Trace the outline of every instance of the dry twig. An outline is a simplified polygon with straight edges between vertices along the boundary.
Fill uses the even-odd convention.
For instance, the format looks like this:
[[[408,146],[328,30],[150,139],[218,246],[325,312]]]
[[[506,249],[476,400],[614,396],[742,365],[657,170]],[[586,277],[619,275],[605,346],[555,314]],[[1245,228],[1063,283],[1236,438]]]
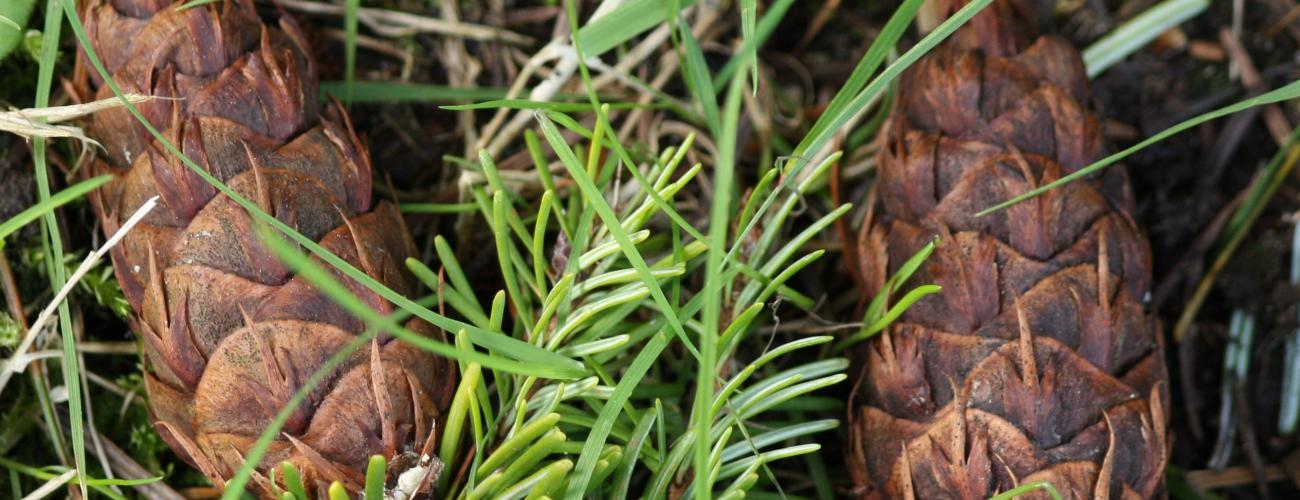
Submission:
[[[495,41],[518,45],[528,45],[534,42],[531,38],[508,30],[487,26],[446,20],[391,10],[362,7],[357,12],[358,20],[376,33],[389,37],[402,37],[420,33],[428,33],[465,38],[481,41]],[[344,6],[304,0],[277,0],[277,4],[289,9],[310,14],[340,15],[344,13]]]
[[[83,117],[96,112],[122,106],[121,101],[114,97],[82,104],[31,109],[17,109],[0,113],[0,132],[9,132],[29,140],[36,137],[45,138],[74,138],[84,143],[99,144],[85,135],[80,127],[54,124]],[[133,103],[143,103],[154,97],[137,94],[126,94],[126,99]],[[45,119],[46,123],[38,122],[41,118]]]

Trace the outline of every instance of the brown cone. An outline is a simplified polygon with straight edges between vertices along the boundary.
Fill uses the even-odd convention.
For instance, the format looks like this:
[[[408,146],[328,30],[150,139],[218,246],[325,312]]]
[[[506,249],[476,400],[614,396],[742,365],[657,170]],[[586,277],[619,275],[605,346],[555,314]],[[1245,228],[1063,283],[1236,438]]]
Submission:
[[[1122,166],[982,218],[974,213],[1080,169],[1106,153],[1098,121],[1088,107],[1086,72],[1077,51],[1058,37],[1033,38],[1027,8],[1010,0],[998,0],[902,76],[897,108],[880,135],[878,202],[863,234],[863,274],[869,289],[878,290],[899,265],[936,237],[939,246],[910,282],[941,284],[943,291],[916,303],[898,322],[858,351],[861,380],[854,395],[849,460],[861,495],[868,498],[983,499],[1026,483],[1046,479],[1067,498],[1150,498],[1161,493],[1168,448],[1166,376],[1158,328],[1142,304],[1150,288],[1151,256],[1144,234],[1131,217],[1133,201]],[[1041,490],[1024,498],[1050,498]]]
[[[287,270],[256,237],[252,216],[173,157],[124,108],[98,113],[87,125],[88,133],[105,147],[92,170],[118,177],[94,201],[108,235],[149,198],[160,195],[160,205],[112,251],[116,275],[137,316],[134,327],[141,338],[150,408],[158,431],[179,455],[221,486],[242,465],[250,447],[293,394],[330,357],[366,329],[364,324]],[[223,0],[182,10],[173,0],[91,0],[81,15],[95,50],[122,91],[161,97],[138,106],[146,117],[194,162],[266,211],[377,280],[405,295],[415,290],[403,262],[417,251],[396,207],[384,201],[371,206],[371,168],[367,152],[340,108],[319,109],[315,64],[300,29],[287,17],[265,24],[248,0]],[[376,343],[355,353],[316,387],[291,417],[256,470],[254,488],[267,495],[266,469],[288,460],[303,471],[307,485],[320,491],[337,480],[354,491],[361,487],[368,457],[420,453],[431,439],[455,385],[453,364],[383,335]],[[81,54],[77,87],[83,99],[112,97],[111,93]],[[356,296],[383,313],[393,309],[389,303],[352,280],[336,275]],[[414,321],[407,326],[429,335],[438,335],[425,323]]]

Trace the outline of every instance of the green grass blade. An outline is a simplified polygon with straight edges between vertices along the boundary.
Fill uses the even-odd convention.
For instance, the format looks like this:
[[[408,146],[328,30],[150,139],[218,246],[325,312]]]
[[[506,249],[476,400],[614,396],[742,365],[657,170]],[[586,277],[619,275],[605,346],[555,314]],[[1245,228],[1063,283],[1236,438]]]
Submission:
[[[476,211],[477,207],[476,203],[405,203],[400,206],[402,213],[450,214],[453,213],[464,213]]]
[[[611,491],[611,498],[627,498],[632,476],[641,454],[641,450],[645,445],[656,420],[656,414],[652,412],[644,412],[627,445],[627,451],[623,456],[615,477],[614,485]]]
[[[515,312],[522,317],[533,317],[532,309],[527,297],[520,292],[520,282],[516,275],[512,257],[517,250],[509,238],[510,234],[506,229],[506,213],[509,209],[506,192],[494,191],[492,199],[492,214],[493,226],[497,229],[494,233],[499,266],[503,274],[502,279],[506,286],[509,298]],[[524,326],[531,326],[524,322]]]
[[[1189,119],[1171,127],[1135,145],[1113,154],[1052,182],[978,212],[976,216],[984,216],[1001,210],[1092,174],[1118,162],[1127,157],[1173,135],[1215,119],[1256,107],[1300,98],[1300,80],[1266,93]]]
[[[811,239],[823,233],[835,220],[849,212],[852,208],[852,204],[843,204],[810,224],[797,234],[791,238],[764,263],[760,269],[761,274],[765,276],[771,276],[778,273],[781,267],[785,265]],[[740,297],[740,302],[745,305],[756,300],[756,294],[760,292],[763,284],[756,281],[748,284]]]
[[[1055,500],[1062,500],[1062,496],[1058,490],[1049,482],[1045,480],[1040,480],[1022,484],[992,497],[988,500],[1011,500],[1036,490],[1044,490]]]
[[[712,80],[703,53],[688,24],[678,22],[678,39],[680,43],[679,49],[682,53],[681,69],[684,80],[699,106],[711,133],[715,137],[719,137],[721,133],[721,118],[716,96],[713,90]]]
[[[365,498],[370,499],[380,499],[384,498],[386,469],[387,466],[385,458],[381,455],[375,455],[370,457],[367,466],[365,478]]]
[[[472,303],[472,305],[482,311],[482,306],[475,296],[469,281],[453,251],[447,241],[440,235],[436,235],[434,240],[436,253],[453,286]]]
[[[23,37],[23,29],[26,25],[36,3],[35,0],[8,0],[0,3],[0,61],[4,60],[7,55],[17,46]]]
[[[758,370],[778,357],[799,349],[825,344],[833,340],[832,336],[817,336],[798,339],[781,345],[765,353],[755,360],[745,365],[743,369],[723,386],[713,404],[714,412],[720,412],[727,400]],[[756,390],[758,387],[749,390]]]
[[[544,114],[539,113],[537,116],[545,137],[560,158],[575,182],[588,199],[588,203],[609,229],[610,233],[618,242],[625,256],[632,264],[649,290],[657,305],[664,310],[674,310],[654,277],[644,259],[637,250],[629,235],[623,231],[616,214],[603,198],[601,190],[597,188],[553,122]],[[666,315],[667,320],[674,332],[698,359],[699,351],[690,343],[680,320],[675,315]]]
[[[1148,45],[1152,41],[1165,32],[1204,11],[1210,4],[1210,0],[1165,0],[1141,13],[1110,32],[1084,49],[1082,54],[1088,77],[1093,78],[1124,58]]]
[[[443,105],[441,109],[456,111],[467,110],[498,109],[536,109],[567,113],[591,111],[590,105],[585,103],[569,103],[545,101],[536,101],[524,99],[499,99],[467,104]],[[655,109],[664,107],[659,105],[622,102],[608,103],[611,109],[623,110],[628,109]]]
[[[832,100],[832,105],[841,104],[835,108],[828,107],[826,111],[814,126],[814,131],[810,132],[797,146],[794,153],[795,165],[791,170],[798,171],[809,161],[808,156],[821,150],[850,119],[905,70],[991,2],[993,0],[973,0],[942,23],[938,27],[886,68],[853,98],[836,103]],[[896,40],[887,42],[882,36],[874,42],[866,55],[883,58],[885,52],[895,46]],[[905,14],[898,29],[904,29],[916,12],[908,13],[900,6],[899,15]],[[879,43],[886,43],[880,47],[879,55],[873,54]],[[903,6],[911,6],[917,0],[910,0]],[[895,23],[895,19],[891,18],[889,26]]]
[[[838,353],[852,345],[872,337],[882,331],[891,324],[899,317],[912,305],[917,301],[926,296],[939,293],[943,288],[936,285],[921,285],[911,290],[892,307],[877,319],[868,323],[864,322],[864,327],[852,336],[844,339],[833,348],[833,352]]]
[[[448,466],[454,466],[459,452],[461,436],[473,397],[474,388],[480,382],[482,373],[480,364],[470,363],[466,369],[462,370],[462,377],[444,422],[444,427],[439,454],[440,460]]]
[[[286,489],[298,500],[309,500],[305,486],[302,480],[301,475],[294,464],[286,461],[280,467],[284,480]]]
[[[559,446],[567,441],[567,435],[557,428],[553,428],[531,444],[502,471],[502,484],[508,484],[517,481],[523,477],[543,460],[554,452]]]
[[[64,386],[67,390],[68,417],[75,468],[79,471],[86,471],[83,404],[79,358],[76,347],[76,338],[71,321],[71,308],[66,300],[59,304],[59,330],[62,340],[61,368]],[[43,42],[40,55],[35,108],[48,107],[65,8],[73,14],[70,18],[75,19],[76,8],[50,0],[47,5]],[[56,264],[64,262],[63,243],[57,220],[52,211],[45,211],[41,219],[46,237],[53,271],[50,275],[52,290],[61,290],[68,279],[66,267]],[[32,151],[38,194],[38,203],[48,203],[51,197],[46,158],[46,140],[36,137],[33,141]],[[81,495],[86,498],[88,491],[85,479],[79,474],[75,479],[79,485]]]
[[[753,40],[755,36],[757,11],[757,0],[741,0],[742,36],[743,41],[741,50],[743,51],[741,55],[748,58],[751,82],[751,91],[756,95],[758,90],[759,82],[756,42]]]
[[[358,11],[360,7],[360,0],[345,0],[344,12],[345,56],[345,88],[343,101],[351,105],[355,76],[358,20]]]
[[[565,493],[565,498],[569,500],[580,500],[587,490],[603,447],[623,407],[650,368],[671,340],[666,331],[659,331],[645,345],[624,374],[604,407],[600,412],[595,424],[589,432]]]
[[[894,12],[840,89],[828,104],[825,111],[805,137],[804,141],[820,136],[829,126],[829,117],[841,114],[859,92],[867,85],[870,78],[884,61],[886,57],[896,46],[898,41],[905,32],[924,0],[905,0]],[[795,150],[805,152],[811,150],[802,144]]]
[[[766,464],[778,460],[789,458],[819,451],[821,448],[821,444],[802,444],[779,449],[763,453],[758,455],[745,458],[739,460],[722,468],[718,476],[723,479],[734,476],[749,468],[755,464]]]
[[[559,414],[551,412],[529,423],[523,427],[518,432],[504,440],[498,447],[481,465],[479,470],[480,474],[486,473],[507,465],[507,462],[548,431],[555,428],[561,418]]]
[[[752,36],[746,36],[740,48],[713,77],[713,88],[721,89],[743,62],[749,61],[753,66],[753,70],[757,70],[757,62],[756,55],[758,47],[765,43],[785,16],[790,7],[794,4],[795,0],[777,0],[766,7],[766,11],[752,31]],[[749,57],[752,52],[756,57]]]
[[[807,435],[828,431],[839,427],[839,420],[833,419],[824,419],[799,423],[792,425],[775,429],[761,434],[754,435],[749,442],[739,442],[729,446],[722,452],[721,457],[724,462],[730,462],[758,449],[771,445]]]
[[[350,500],[350,497],[345,487],[340,482],[336,481],[329,486],[327,493],[329,500]]]
[[[380,81],[354,81],[352,85],[352,103],[388,103],[411,102],[419,103],[432,102],[453,102],[471,100],[487,100],[503,98],[507,93],[507,89],[493,88],[460,88],[438,85]],[[320,83],[320,92],[323,97],[331,95],[342,97],[347,95],[347,82],[328,81]]]
[[[76,199],[112,180],[112,175],[103,175],[85,180],[61,191],[24,210],[18,214],[0,223],[0,240],[8,236],[27,224],[51,212],[56,208]],[[4,241],[0,241],[0,248],[4,246]]]
[[[612,11],[598,19],[589,23],[578,30],[574,38],[576,44],[581,45],[590,57],[596,57],[667,20],[676,13],[666,9],[663,0],[631,0],[624,2]],[[683,8],[695,4],[697,0],[678,0],[678,7]]]
[[[547,272],[549,268],[549,263],[544,255],[545,239],[547,228],[553,208],[555,197],[553,191],[548,190],[543,192],[537,213],[534,221],[532,242],[533,272],[533,280],[540,297],[546,297],[549,293]]]
[[[576,16],[576,8],[569,1],[570,21],[570,27],[573,34],[575,43],[574,48],[579,57],[579,70],[594,112],[598,118],[608,124],[609,120],[607,109],[601,106],[585,62],[587,52],[579,37]],[[657,191],[652,189],[644,191],[654,202],[664,214],[672,220],[676,226],[698,240],[706,240],[706,238],[678,213],[674,207],[661,197]],[[619,141],[616,135],[612,135],[610,142],[616,152],[619,160],[640,185],[645,186],[654,185],[644,175]],[[568,118],[561,114],[554,114],[553,118],[557,121]],[[569,199],[576,201],[580,197],[574,196]],[[693,346],[687,344],[688,349],[694,350]],[[582,135],[590,137],[591,133]]]
[[[482,328],[489,328],[489,319],[483,311],[478,306],[474,304],[452,285],[440,286],[439,276],[426,266],[412,258],[406,260],[408,270],[418,279],[437,292],[437,296],[440,302],[444,302],[462,315],[472,323]]]
[[[182,11],[194,8],[200,6],[209,4],[214,3],[221,0],[190,0],[181,4],[177,9],[178,11]]]
[[[743,78],[738,74],[731,82],[718,131],[719,154],[714,174],[714,195],[710,211],[710,243],[706,259],[703,314],[703,329],[700,333],[701,360],[698,365],[696,393],[692,408],[692,421],[698,435],[706,436],[714,421],[713,400],[721,319],[724,298],[723,273],[727,251],[726,244],[734,207],[732,203],[734,186],[735,150],[737,142],[739,107],[743,90]],[[702,480],[701,486],[696,490],[698,497],[708,500],[712,495],[712,449],[715,444],[701,438],[696,442],[694,460],[697,481]],[[707,101],[714,98],[709,92],[702,100]]]

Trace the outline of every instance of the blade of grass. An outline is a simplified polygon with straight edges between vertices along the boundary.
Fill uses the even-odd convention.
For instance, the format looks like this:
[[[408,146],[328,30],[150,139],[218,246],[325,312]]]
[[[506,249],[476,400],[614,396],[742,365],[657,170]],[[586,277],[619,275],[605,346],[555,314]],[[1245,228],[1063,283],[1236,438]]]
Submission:
[[[737,459],[752,451],[751,445],[760,448],[803,436],[835,429],[839,426],[839,421],[835,419],[824,419],[799,423],[771,430],[760,434],[754,435],[749,443],[736,443],[727,447],[721,454],[722,460],[729,462]]]
[[[345,0],[344,12],[345,50],[345,83],[344,102],[350,105],[352,101],[353,89],[355,77],[356,50],[357,46],[358,12],[360,5],[360,0]]]
[[[900,75],[907,68],[989,4],[993,0],[974,0],[960,9],[914,46],[893,62],[851,99],[852,92],[843,92],[846,96],[838,102],[834,98],[811,132],[797,145],[793,155],[795,165],[788,173],[792,175],[799,171],[812,159],[808,155],[817,154],[847,122]],[[921,2],[917,0],[908,0],[896,12],[886,25],[886,30],[872,44],[859,67],[862,75],[870,75],[896,43],[898,38],[914,17]]]
[[[758,47],[767,41],[778,25],[785,17],[786,12],[794,4],[794,0],[777,0],[768,6],[764,14],[752,31],[752,36],[746,36],[740,48],[713,77],[713,86],[715,90],[721,89],[724,82],[729,81],[734,72],[739,68],[741,63],[747,60],[757,69],[757,62],[756,55]],[[756,56],[750,57],[751,52]]]
[[[719,478],[723,479],[734,476],[748,468],[753,464],[765,464],[778,460],[802,455],[818,451],[822,448],[820,444],[802,444],[775,450],[763,453],[756,456],[747,457],[721,468],[719,472]]]
[[[834,339],[829,336],[818,336],[798,339],[779,346],[764,354],[755,360],[749,363],[721,389],[713,404],[714,412],[719,412],[732,394],[739,390],[746,380],[754,374],[757,370],[775,359],[788,353],[802,348],[825,344]]]
[[[112,180],[112,175],[103,175],[85,180],[65,189],[30,207],[0,224],[0,248],[4,247],[3,239],[22,227],[52,211],[56,208],[76,199]]]
[[[978,212],[976,216],[984,216],[1001,210],[1092,174],[1116,163],[1129,156],[1173,135],[1215,119],[1259,106],[1300,98],[1300,79],[1261,95],[1193,117],[1169,128],[1135,145],[1113,154],[1056,180]]]
[[[492,214],[494,225],[498,229],[494,235],[500,268],[503,273],[502,279],[506,285],[511,303],[514,307],[515,313],[523,317],[533,317],[532,308],[526,297],[519,291],[519,284],[512,261],[510,252],[515,249],[509,238],[509,233],[505,228],[506,212],[508,208],[507,193],[500,191],[494,191],[492,199]],[[532,326],[523,321],[526,328]]]
[[[741,0],[742,36],[742,56],[749,59],[750,81],[751,92],[757,95],[759,83],[756,43],[754,39],[756,27],[757,7],[757,0]]]
[[[713,137],[721,137],[721,118],[708,67],[701,49],[688,24],[679,20],[678,25],[678,34],[676,38],[679,42],[678,50],[682,52],[680,68],[683,74],[683,79],[698,104]]]
[[[445,428],[439,452],[439,458],[445,465],[454,465],[459,450],[462,431],[473,395],[474,387],[478,385],[482,373],[480,363],[470,363],[466,369],[462,370],[462,377],[444,423]],[[445,475],[443,481],[449,480],[451,476]]]
[[[1062,500],[1062,497],[1058,490],[1049,482],[1045,480],[1041,480],[1023,484],[991,497],[989,500],[1012,500],[1036,490],[1044,490],[1055,500]]]
[[[532,254],[533,260],[533,279],[540,296],[549,296],[547,273],[549,266],[544,254],[545,238],[549,221],[553,210],[552,206],[555,198],[553,191],[547,190],[543,192],[534,223],[532,245],[534,250]]]
[[[827,105],[826,110],[796,149],[796,153],[811,150],[803,143],[820,135],[830,125],[826,117],[841,114],[853,99],[868,83],[870,78],[884,61],[889,52],[895,48],[900,38],[905,33],[924,0],[906,0],[894,12],[840,89]]]
[[[641,450],[648,440],[649,435],[656,421],[656,414],[652,412],[646,412],[632,433],[632,438],[628,441],[627,451],[622,458],[622,462],[617,469],[612,494],[612,498],[627,498],[633,472],[641,454]]]
[[[702,358],[694,350],[678,324],[681,320],[677,317],[678,309],[673,308],[672,303],[668,303],[657,283],[649,275],[643,262],[635,252],[635,248],[630,248],[628,257],[633,263],[654,295],[656,302],[663,311],[665,317],[683,339],[685,346],[695,354],[697,359]],[[595,455],[598,449],[591,446],[592,442],[588,441],[588,447],[584,448],[579,462],[575,481],[570,483],[570,487],[565,495],[569,498],[575,498],[582,495],[585,491],[598,457]],[[598,114],[598,118],[608,123],[607,108],[601,105],[593,89],[589,72],[586,65],[582,63],[585,59],[583,47],[575,35],[575,50],[578,54],[579,68],[584,84],[586,84],[593,109]],[[678,226],[700,240],[705,240],[691,225],[685,223],[672,207],[659,197],[657,192],[652,189],[646,192],[675,223],[674,234]],[[636,166],[629,160],[627,155],[618,141],[614,139],[613,144],[621,159],[640,184],[644,186],[652,185],[644,177]],[[559,147],[555,144],[558,134],[554,130],[554,124],[549,124],[552,134],[548,134],[548,141],[552,141],[553,148],[557,150],[557,154],[562,154],[561,150],[568,147]],[[569,9],[571,21],[571,29],[576,30],[576,11],[573,2],[569,2]],[[610,413],[610,409],[623,403],[614,404],[612,403],[601,411],[601,416],[612,419],[615,414]],[[735,105],[738,115],[739,90],[735,90],[729,98],[736,101]],[[585,183],[578,181],[584,191],[589,191],[591,183],[589,178]],[[604,201],[597,196],[593,203],[599,211]],[[601,213],[602,218],[609,224],[612,214]],[[564,162],[566,167],[572,170],[581,170],[571,165],[577,162]],[[613,233],[617,238],[621,232],[621,228],[610,228]],[[690,318],[695,312],[684,313],[683,318]],[[548,120],[543,120],[543,131],[547,130]],[[596,440],[602,444],[607,433]],[[710,94],[708,102],[714,102],[715,97]],[[732,125],[733,131],[733,143],[735,125]],[[729,251],[727,261],[731,262]],[[604,207],[604,211],[609,211],[608,207]],[[623,388],[623,381],[618,386]],[[575,174],[575,178],[580,177]],[[709,379],[713,378],[712,374]]]
[[[535,101],[524,99],[501,99],[465,104],[439,106],[442,109],[454,111],[467,110],[496,109],[504,108],[509,109],[540,109],[567,113],[572,112],[581,112],[590,110],[590,105],[585,103],[569,103],[546,101]],[[611,109],[656,109],[664,107],[660,105],[620,102],[609,103]]]
[[[669,19],[676,12],[670,12],[663,0],[629,0],[607,14],[579,29],[573,39],[575,44],[583,46],[590,57],[597,57],[609,50]],[[695,4],[697,0],[677,0],[677,8],[684,8]]]
[[[670,342],[672,337],[664,330],[660,330],[645,345],[624,374],[604,407],[600,412],[586,439],[565,493],[565,498],[569,500],[580,500],[585,493],[591,480],[601,451],[623,406],[663,350]]]
[[[294,464],[286,461],[281,466],[282,473],[284,477],[286,487],[295,498],[302,500],[306,500],[309,498],[299,472]]]
[[[61,365],[64,385],[68,396],[69,422],[75,469],[81,471],[86,470],[85,442],[83,416],[80,366],[76,346],[76,338],[71,322],[71,309],[66,300],[59,303],[59,323],[63,353]],[[42,45],[39,63],[35,108],[48,107],[65,6],[73,15],[69,17],[75,19],[75,8],[51,0],[47,5]],[[46,158],[46,140],[38,137],[33,139],[32,153],[38,190],[38,203],[45,203],[51,199]],[[51,210],[43,214],[42,221],[48,244],[50,263],[64,263],[63,244],[57,219]],[[50,275],[52,290],[61,290],[68,279],[66,267],[60,265],[53,265]],[[79,474],[76,478],[82,497],[86,497],[88,493],[86,481]]]
[[[1167,0],[1155,5],[1121,25],[1090,45],[1081,52],[1089,79],[1095,77],[1122,59],[1146,46],[1150,42],[1170,29],[1200,14],[1209,6],[1210,0]]]
[[[593,110],[600,119],[609,124],[608,112],[604,110],[594,88],[590,73],[585,63],[586,57],[586,49],[577,33],[579,29],[577,25],[576,10],[570,1],[570,27],[574,42],[574,49],[578,57],[580,74]],[[645,191],[663,213],[669,217],[675,225],[696,239],[702,241],[707,239],[679,214],[674,207],[670,204],[656,191],[652,189]],[[653,185],[640,170],[615,135],[611,135],[610,142],[619,159],[640,185],[645,186]],[[554,118],[558,121],[567,116],[555,113]],[[575,196],[570,200],[577,200],[580,198]],[[591,133],[582,135],[590,137]],[[688,348],[693,348],[688,343]]]
[[[616,214],[603,198],[601,190],[595,184],[554,124],[546,114],[538,113],[536,116],[541,126],[544,136],[558,155],[578,186],[588,199],[588,204],[597,214],[610,230],[610,234],[617,240],[624,255],[632,264],[649,290],[656,303],[665,310],[673,310],[667,298],[628,234],[623,231]],[[689,340],[679,319],[670,314],[667,318],[674,332],[693,355],[699,358],[699,353]]]
[[[656,208],[672,220],[674,226],[680,229],[697,240],[706,241],[707,237],[682,217],[672,205],[658,192],[654,190],[643,191],[652,201]],[[654,185],[644,175],[616,137],[611,137],[607,144],[613,148],[622,164],[626,169],[637,181],[641,186]],[[549,114],[550,118],[585,137],[590,138],[591,132],[570,126],[570,123],[577,124],[572,119],[562,114]],[[590,80],[589,75],[585,70],[585,65],[580,65],[584,80],[590,88]],[[597,109],[596,113],[600,114],[599,102],[591,93],[593,105]],[[571,196],[570,201],[577,200],[579,196]]]
[[[474,212],[477,208],[477,204],[470,202],[465,203],[404,203],[399,207],[403,213],[421,213],[444,214]]]
[[[452,283],[468,300],[473,306],[483,312],[482,307],[474,293],[468,279],[455,256],[453,251],[447,241],[440,235],[436,235],[434,239],[436,253]],[[408,264],[417,263],[413,258]]]
[[[378,81],[353,81],[352,86],[352,103],[438,102],[452,102],[470,100],[502,99],[507,93],[507,89],[495,88],[457,88],[439,85]],[[343,97],[347,95],[347,82],[328,81],[320,83],[320,91],[322,98],[332,95]]]
[[[0,62],[19,44],[23,36],[23,29],[26,25],[36,3],[35,0],[9,0],[0,5]]]
[[[692,408],[692,417],[696,431],[701,436],[706,435],[714,422],[713,400],[721,319],[724,293],[722,276],[727,250],[726,244],[734,207],[732,202],[734,186],[735,153],[737,144],[739,111],[744,81],[739,72],[732,80],[720,120],[718,140],[719,154],[714,173],[714,195],[710,211],[710,238],[705,270],[703,329],[700,333],[701,359],[698,365],[697,389]],[[697,497],[707,500],[712,496],[713,480],[711,458],[715,443],[700,438],[696,443],[694,460],[697,481],[703,481],[696,490]],[[710,91],[701,96],[703,101],[711,101],[715,97]],[[703,78],[709,81],[706,73]]]
[[[384,498],[384,494],[386,469],[387,464],[385,458],[381,455],[375,455],[370,457],[367,465],[365,485],[365,498],[374,499]]]

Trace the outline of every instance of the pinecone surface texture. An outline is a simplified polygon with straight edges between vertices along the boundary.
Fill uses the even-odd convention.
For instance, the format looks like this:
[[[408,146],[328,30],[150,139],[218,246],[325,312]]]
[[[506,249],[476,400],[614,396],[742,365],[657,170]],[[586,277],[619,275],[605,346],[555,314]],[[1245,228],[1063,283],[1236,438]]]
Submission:
[[[980,218],[975,213],[1080,169],[1107,153],[1097,118],[1090,109],[1085,70],[1077,51],[1061,38],[1033,36],[1030,12],[1023,3],[997,0],[902,76],[896,109],[880,135],[878,199],[863,234],[861,267],[868,287],[876,291],[911,256],[938,237],[938,247],[905,287],[927,283],[942,285],[942,292],[919,301],[885,332],[860,348],[856,357],[861,377],[851,403],[849,460],[860,495],[871,498],[982,499],[1033,481],[1047,480],[1067,498],[1149,498],[1163,494],[1163,473],[1168,457],[1166,374],[1157,324],[1142,306],[1150,288],[1151,256],[1146,237],[1131,216],[1134,204],[1122,166]],[[1051,498],[1042,489],[1021,498]]]
[[[243,463],[245,454],[289,399],[325,361],[365,331],[365,325],[286,268],[258,238],[252,216],[168,153],[124,108],[96,114],[87,124],[88,133],[105,147],[91,170],[117,176],[93,202],[108,235],[150,197],[160,196],[159,205],[112,253],[116,276],[138,316],[132,324],[142,341],[148,402],[157,430],[178,454],[221,487]],[[395,205],[372,202],[369,155],[339,107],[318,104],[316,67],[302,32],[286,15],[269,22],[258,15],[251,0],[225,0],[183,8],[174,0],[91,0],[80,13],[94,48],[122,91],[158,97],[138,105],[144,115],[189,158],[245,198],[383,284],[405,295],[416,291],[403,262],[418,253]],[[254,474],[253,489],[268,495],[267,469],[284,461],[293,462],[318,494],[334,480],[357,492],[370,455],[409,458],[424,451],[450,398],[456,371],[451,363],[381,334],[373,343],[360,347],[308,394],[306,401],[294,411]],[[113,96],[81,53],[75,87],[83,100]],[[385,314],[394,308],[384,299],[314,258],[365,303]],[[425,335],[439,335],[428,324],[412,320],[406,326]]]

